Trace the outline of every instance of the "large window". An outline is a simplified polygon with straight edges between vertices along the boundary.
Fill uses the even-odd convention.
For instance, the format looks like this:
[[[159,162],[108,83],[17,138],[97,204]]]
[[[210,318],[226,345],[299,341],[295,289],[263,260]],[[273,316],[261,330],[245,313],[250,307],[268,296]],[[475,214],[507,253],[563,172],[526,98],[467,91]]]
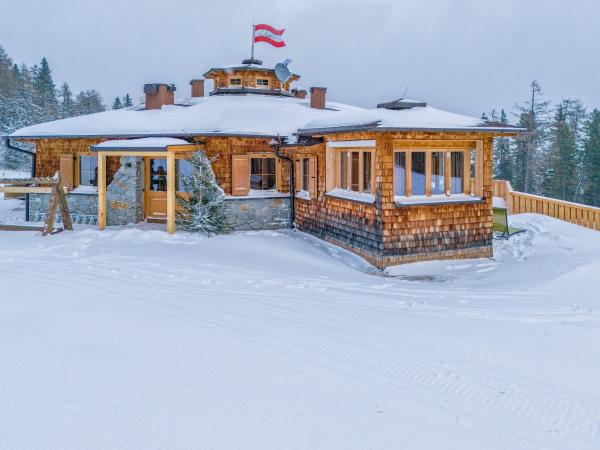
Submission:
[[[471,158],[470,150],[464,149],[424,149],[394,151],[394,195],[403,197],[408,196],[434,196],[460,194],[469,192],[469,177]]]
[[[79,185],[90,186],[97,186],[98,182],[98,169],[97,156],[84,155],[79,157]],[[71,173],[73,172],[71,165]]]
[[[250,189],[257,190],[272,190],[276,188],[276,162],[275,158],[263,157],[259,158],[250,158]]]
[[[372,150],[344,150],[339,152],[338,157],[338,170],[336,186],[338,188],[364,193],[373,193],[373,154]]]

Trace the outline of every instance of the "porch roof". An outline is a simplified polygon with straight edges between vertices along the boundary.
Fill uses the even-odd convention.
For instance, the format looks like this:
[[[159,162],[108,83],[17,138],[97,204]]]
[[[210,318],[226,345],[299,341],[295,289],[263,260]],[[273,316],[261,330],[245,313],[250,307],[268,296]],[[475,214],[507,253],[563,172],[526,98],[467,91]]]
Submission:
[[[149,137],[145,138],[109,140],[90,147],[92,151],[113,151],[126,150],[127,152],[136,151],[142,152],[149,151],[165,151],[169,150],[169,147],[176,147],[180,148],[182,146],[196,147],[196,144],[191,144],[182,139],[167,137]]]

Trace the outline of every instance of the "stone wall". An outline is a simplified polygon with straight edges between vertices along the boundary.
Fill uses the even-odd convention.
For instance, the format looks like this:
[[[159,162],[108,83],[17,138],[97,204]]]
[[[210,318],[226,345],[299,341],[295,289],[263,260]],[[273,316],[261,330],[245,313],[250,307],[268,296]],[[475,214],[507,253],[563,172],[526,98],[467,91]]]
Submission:
[[[281,229],[290,227],[290,197],[254,198],[243,197],[237,198],[227,197],[226,202],[229,213],[227,218],[228,222],[227,227],[228,231],[267,230]]]
[[[91,193],[71,193],[66,196],[69,209],[73,222],[78,223],[93,224],[97,224],[97,204],[98,206],[97,194]],[[37,222],[42,222],[46,220],[46,213],[48,209],[51,194],[29,194],[30,221]],[[61,221],[60,211],[57,212],[57,222]]]
[[[138,157],[122,156],[119,169],[115,174],[111,183],[107,188],[107,225],[122,225],[140,222],[144,220],[143,213],[144,200],[143,185],[143,158]]]

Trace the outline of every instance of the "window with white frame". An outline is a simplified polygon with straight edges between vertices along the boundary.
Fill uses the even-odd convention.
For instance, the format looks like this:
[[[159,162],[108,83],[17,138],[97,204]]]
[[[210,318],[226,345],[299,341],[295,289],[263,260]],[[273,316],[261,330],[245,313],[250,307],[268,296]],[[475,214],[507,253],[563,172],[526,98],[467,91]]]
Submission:
[[[418,148],[398,150],[394,151],[394,196],[399,197],[415,197],[448,196],[460,194],[471,194],[471,178],[476,176],[475,159],[471,160],[471,149],[422,149]]]
[[[98,164],[96,155],[83,155],[79,157],[79,185],[86,186],[97,186],[98,182]]]
[[[373,193],[373,167],[374,161],[372,149],[339,149],[337,155],[336,180],[335,187],[341,189],[362,193]]]

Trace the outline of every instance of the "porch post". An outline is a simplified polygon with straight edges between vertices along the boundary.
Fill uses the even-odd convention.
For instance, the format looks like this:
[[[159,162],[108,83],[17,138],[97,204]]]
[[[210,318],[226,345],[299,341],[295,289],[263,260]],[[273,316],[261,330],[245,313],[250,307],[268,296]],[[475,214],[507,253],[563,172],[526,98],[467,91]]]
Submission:
[[[170,235],[175,232],[175,221],[176,199],[176,188],[175,183],[176,177],[175,168],[175,153],[170,150],[167,154],[167,231]]]
[[[106,226],[107,221],[106,208],[106,155],[102,152],[98,152],[98,225],[99,229],[103,230]]]

